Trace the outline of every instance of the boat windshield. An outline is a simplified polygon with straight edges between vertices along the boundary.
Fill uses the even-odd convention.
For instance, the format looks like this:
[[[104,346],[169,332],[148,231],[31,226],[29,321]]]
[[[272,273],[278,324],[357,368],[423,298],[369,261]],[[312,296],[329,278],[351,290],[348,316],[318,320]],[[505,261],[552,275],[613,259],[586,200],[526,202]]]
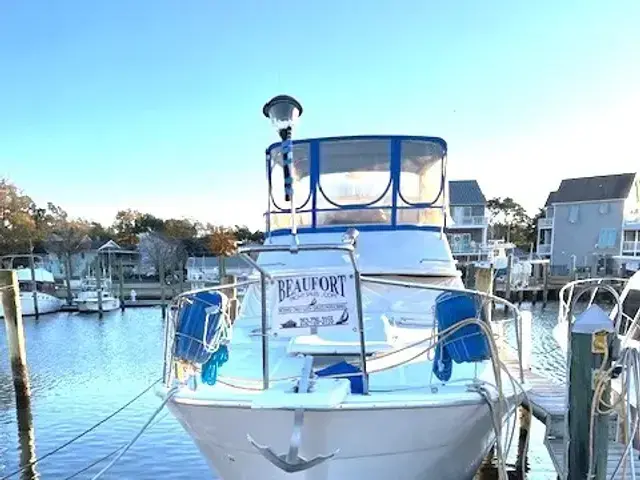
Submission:
[[[298,225],[303,227],[320,228],[335,225],[345,226],[367,224],[391,227],[404,224],[443,226],[444,219],[443,211],[445,186],[444,167],[446,145],[442,139],[415,137],[347,137],[327,139],[305,140],[295,143],[293,150],[294,193]],[[276,145],[268,151],[270,199],[269,224],[271,229],[290,228],[290,206],[284,197],[284,180],[280,147]]]

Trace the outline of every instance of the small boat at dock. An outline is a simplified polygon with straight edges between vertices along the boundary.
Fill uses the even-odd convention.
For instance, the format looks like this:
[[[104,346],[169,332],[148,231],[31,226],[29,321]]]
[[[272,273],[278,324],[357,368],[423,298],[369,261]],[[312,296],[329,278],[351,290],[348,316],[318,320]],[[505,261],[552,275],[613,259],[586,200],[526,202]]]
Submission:
[[[117,310],[120,306],[119,299],[114,296],[112,292],[112,284],[110,279],[104,279],[99,289],[96,279],[92,277],[88,277],[82,281],[80,290],[76,296],[75,301],[79,312],[99,312],[101,307],[103,312]]]
[[[22,315],[27,316],[35,315],[36,311],[36,301],[39,314],[53,313],[59,311],[62,307],[63,302],[56,296],[55,281],[53,274],[46,268],[45,263],[42,257],[37,255],[33,255],[33,274],[30,265],[30,259],[31,255],[27,254],[21,255],[8,255],[0,258],[0,267],[6,269],[15,269],[18,278],[20,293],[20,302]],[[1,302],[0,303],[0,318],[4,318],[4,314]],[[34,300],[34,283],[35,285],[35,295],[38,300]]]

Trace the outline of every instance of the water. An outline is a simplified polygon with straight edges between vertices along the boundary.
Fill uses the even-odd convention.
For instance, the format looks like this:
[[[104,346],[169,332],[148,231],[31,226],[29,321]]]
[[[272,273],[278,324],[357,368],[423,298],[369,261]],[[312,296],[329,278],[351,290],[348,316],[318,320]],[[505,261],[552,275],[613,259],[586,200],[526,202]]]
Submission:
[[[35,457],[45,454],[107,416],[160,377],[162,366],[162,346],[163,322],[158,307],[106,313],[101,321],[97,316],[65,313],[44,316],[37,320],[27,316],[24,321],[32,393],[31,404]],[[104,478],[133,479],[214,479],[198,449],[180,425],[165,411]],[[160,399],[151,391],[127,409],[72,445],[36,465],[34,474],[17,475],[11,478],[64,479],[128,442],[158,406]],[[15,400],[8,361],[4,328],[0,328],[0,479],[19,467],[21,451],[28,454],[28,449],[20,449]],[[535,307],[533,333],[533,365],[561,381],[564,376],[564,362],[550,334],[558,310],[550,306],[544,312]],[[532,443],[529,449],[527,480],[542,479],[556,479],[552,464],[542,444],[544,427],[535,420],[532,425]],[[516,438],[508,459],[511,469],[511,478],[521,478],[514,467],[517,459]],[[478,480],[498,479],[495,469],[487,464],[478,475]],[[106,462],[74,478],[91,478]]]

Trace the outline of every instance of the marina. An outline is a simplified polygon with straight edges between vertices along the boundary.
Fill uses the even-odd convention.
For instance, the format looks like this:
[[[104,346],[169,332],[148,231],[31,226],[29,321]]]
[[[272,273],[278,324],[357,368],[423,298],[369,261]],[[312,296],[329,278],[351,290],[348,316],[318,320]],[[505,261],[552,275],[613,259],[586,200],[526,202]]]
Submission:
[[[368,480],[405,479],[472,480],[493,469],[500,480],[506,480],[518,417],[520,428],[515,471],[525,479],[533,416],[544,425],[542,440],[556,475],[566,480],[620,478],[635,467],[634,443],[640,395],[632,405],[630,377],[640,380],[640,353],[626,343],[633,342],[639,316],[631,308],[637,275],[625,286],[624,279],[590,279],[570,282],[558,289],[559,306],[551,344],[568,367],[559,383],[534,371],[533,315],[510,302],[515,291],[521,306],[527,293],[542,294],[542,308],[547,308],[551,275],[548,259],[515,258],[510,243],[494,242],[486,258],[467,263],[461,275],[449,244],[447,189],[447,141],[435,136],[369,135],[292,140],[293,127],[303,108],[294,98],[280,94],[262,108],[282,140],[266,148],[268,203],[264,243],[241,245],[213,231],[209,247],[221,255],[215,285],[206,286],[204,273],[184,292],[184,257],[178,262],[178,290],[166,304],[168,260],[164,254],[154,263],[158,270],[162,334],[153,339],[162,347],[160,377],[109,416],[42,456],[35,455],[30,373],[25,348],[22,285],[17,270],[0,270],[0,285],[20,437],[20,465],[2,479],[18,474],[35,479],[35,466],[89,434],[150,391],[158,397],[156,407],[131,440],[72,474],[70,479],[95,468],[92,480],[106,476],[167,410],[191,438],[212,472],[225,480],[250,478],[324,480],[359,478]],[[123,255],[118,258],[118,297],[114,293],[112,257],[123,250],[112,240],[98,247],[75,294],[71,288],[69,252],[65,261],[67,307],[88,321],[108,322],[115,315],[126,316]],[[243,280],[227,274],[224,257],[236,255],[249,267]],[[599,291],[612,294],[613,308],[608,315],[598,305]],[[179,252],[177,244],[164,237],[154,238],[161,249]],[[590,300],[579,313],[577,300],[589,291]],[[621,374],[615,403],[609,392]],[[617,424],[612,435],[610,421],[614,414]],[[37,282],[30,256],[32,284]],[[36,302],[35,322],[41,321]],[[138,301],[131,288],[130,303]]]

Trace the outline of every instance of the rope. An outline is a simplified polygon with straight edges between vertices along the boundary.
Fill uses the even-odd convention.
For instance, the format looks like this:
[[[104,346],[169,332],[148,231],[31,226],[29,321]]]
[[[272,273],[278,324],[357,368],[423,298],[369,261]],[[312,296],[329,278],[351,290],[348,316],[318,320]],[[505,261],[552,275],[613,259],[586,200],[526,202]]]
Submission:
[[[115,458],[94,476],[93,475],[92,480],[97,480],[113,466],[129,449],[133,445],[149,426],[156,416],[160,413],[167,403],[179,389],[178,385],[169,391],[160,405],[145,424],[126,446],[119,452]]]
[[[1,480],[6,480],[20,473],[26,469],[57,453],[94,430],[112,418],[132,404],[155,386],[162,378],[159,378],[137,395],[121,407],[86,430],[59,446],[31,462],[8,474],[0,479]]]
[[[87,471],[101,462],[105,460],[115,454],[127,446],[124,444],[119,447],[106,455],[98,459],[70,476],[65,478],[64,480],[70,480]],[[167,412],[148,428],[147,431],[154,427],[161,422],[168,416],[169,412]]]

